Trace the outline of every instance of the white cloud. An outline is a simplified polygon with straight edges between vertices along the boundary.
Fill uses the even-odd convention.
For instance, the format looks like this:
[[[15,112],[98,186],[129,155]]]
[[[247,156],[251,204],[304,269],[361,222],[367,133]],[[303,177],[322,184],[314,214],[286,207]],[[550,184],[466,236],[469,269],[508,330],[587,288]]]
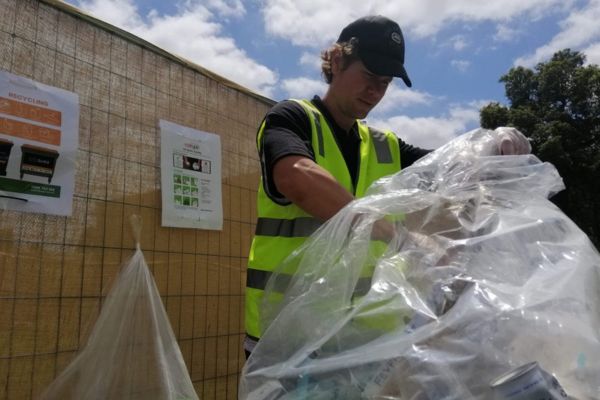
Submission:
[[[586,64],[593,64],[600,65],[600,42],[598,42],[583,50],[583,51],[587,57],[586,62]]]
[[[388,87],[388,89],[384,97],[374,110],[374,115],[384,115],[399,108],[415,105],[429,105],[437,98],[427,93],[398,86],[400,85],[405,85],[397,78],[392,85]]]
[[[323,47],[334,41],[342,28],[356,18],[371,14],[382,14],[396,20],[409,35],[415,37],[432,37],[447,25],[453,23],[506,22],[513,18],[524,16],[537,17],[553,13],[558,8],[566,8],[576,0],[527,0],[482,1],[462,0],[443,1],[433,0],[406,0],[401,2],[352,0],[265,0],[262,4],[262,12],[267,31],[276,36],[290,40],[293,44],[317,47]]]
[[[498,24],[496,27],[496,32],[493,39],[498,42],[509,42],[517,37],[522,34],[522,31],[518,30],[502,24]]]
[[[135,3],[131,0],[107,0],[103,1],[99,0],[80,0],[78,6],[93,16],[111,23],[112,24],[121,28],[126,29],[133,26],[138,26],[143,24]]]
[[[188,4],[195,3],[199,4],[203,4],[209,9],[216,11],[220,16],[225,17],[234,17],[238,18],[244,16],[246,12],[241,0],[233,0],[229,1],[225,0],[196,0],[192,2],[188,0]]]
[[[451,60],[451,66],[462,72],[465,72],[469,67],[471,63],[469,62],[471,61],[463,60]]]
[[[446,115],[435,117],[419,117],[413,118],[400,115],[382,119],[369,119],[369,124],[384,129],[390,129],[394,132],[403,140],[409,144],[424,148],[434,149],[446,143],[462,133],[479,126],[479,109],[482,104],[487,104],[487,101],[478,101],[463,105],[456,105],[451,107]]]
[[[322,61],[318,52],[303,52],[301,56],[299,61],[301,65],[307,66],[312,69],[319,71],[321,71],[321,67]]]
[[[132,0],[88,0],[79,2],[80,7],[95,16],[130,32],[150,42],[200,65],[218,74],[267,96],[271,96],[278,79],[277,74],[266,66],[260,64],[248,56],[244,50],[238,47],[233,39],[222,32],[222,25],[216,21],[216,13],[223,17],[238,17],[246,13],[240,0],[181,1],[178,5],[178,12],[173,15],[160,15],[155,11],[150,12],[146,18],[142,18]]]
[[[590,0],[586,6],[573,12],[564,20],[560,24],[562,30],[546,44],[536,49],[533,54],[526,55],[517,59],[514,64],[528,67],[532,67],[536,64],[548,60],[555,52],[565,48],[580,49],[586,46],[591,46],[591,52],[595,51],[594,43],[600,41],[600,0]]]
[[[316,94],[321,96],[327,91],[327,84],[323,80],[319,80],[302,77],[298,77],[300,78],[285,79],[281,84],[282,89],[284,90],[287,98],[312,98]]]
[[[450,39],[451,41],[452,47],[457,51],[461,51],[467,47],[468,45],[466,38],[462,35],[456,35]]]

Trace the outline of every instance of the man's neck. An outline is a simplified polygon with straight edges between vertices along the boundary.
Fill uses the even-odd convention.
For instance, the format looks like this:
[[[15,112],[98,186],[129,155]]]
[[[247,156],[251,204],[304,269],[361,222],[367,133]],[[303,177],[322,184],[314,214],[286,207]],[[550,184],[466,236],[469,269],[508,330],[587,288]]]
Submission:
[[[347,116],[341,111],[335,98],[329,91],[323,96],[322,101],[324,105],[340,128],[344,129],[347,132],[351,130],[356,121],[355,119]]]

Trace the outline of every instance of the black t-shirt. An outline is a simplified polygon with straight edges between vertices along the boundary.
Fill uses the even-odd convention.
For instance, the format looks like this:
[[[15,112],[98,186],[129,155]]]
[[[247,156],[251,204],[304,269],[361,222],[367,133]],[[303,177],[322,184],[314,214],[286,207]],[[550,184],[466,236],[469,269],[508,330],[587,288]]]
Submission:
[[[309,117],[303,107],[295,101],[285,100],[275,105],[265,116],[265,129],[263,133],[260,156],[263,180],[267,194],[273,201],[284,204],[288,202],[282,194],[277,191],[273,181],[272,170],[276,161],[285,156],[292,155],[301,155],[316,160],[312,149],[312,135]],[[320,98],[316,95],[312,100],[313,104],[320,110],[332,131],[344,158],[354,184],[356,184],[358,173],[358,164],[360,140],[357,123],[347,132],[336,123]],[[400,151],[401,167],[406,168],[420,158],[431,151],[409,145],[398,138]]]

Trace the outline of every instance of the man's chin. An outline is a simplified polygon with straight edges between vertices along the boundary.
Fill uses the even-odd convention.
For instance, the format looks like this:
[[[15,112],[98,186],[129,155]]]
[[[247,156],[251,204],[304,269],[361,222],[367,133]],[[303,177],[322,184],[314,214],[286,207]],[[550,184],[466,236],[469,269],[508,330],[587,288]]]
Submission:
[[[361,112],[357,112],[357,114],[356,119],[357,119],[361,120],[366,118],[368,115],[370,111],[369,109],[369,111]]]
[[[365,106],[363,107],[358,108],[355,110],[356,118],[357,119],[362,119],[366,118],[370,111],[371,111],[372,107],[369,107]]]

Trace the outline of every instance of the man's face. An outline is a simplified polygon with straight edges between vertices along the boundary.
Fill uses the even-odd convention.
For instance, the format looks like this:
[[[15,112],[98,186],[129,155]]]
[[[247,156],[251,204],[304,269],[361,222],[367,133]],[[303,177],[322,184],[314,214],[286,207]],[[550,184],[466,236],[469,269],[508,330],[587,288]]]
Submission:
[[[392,80],[392,77],[375,75],[368,70],[360,60],[351,63],[346,69],[342,70],[340,65],[334,67],[334,76],[330,88],[334,91],[340,109],[345,115],[354,119],[364,119],[368,114],[379,102],[385,94],[388,87]]]

